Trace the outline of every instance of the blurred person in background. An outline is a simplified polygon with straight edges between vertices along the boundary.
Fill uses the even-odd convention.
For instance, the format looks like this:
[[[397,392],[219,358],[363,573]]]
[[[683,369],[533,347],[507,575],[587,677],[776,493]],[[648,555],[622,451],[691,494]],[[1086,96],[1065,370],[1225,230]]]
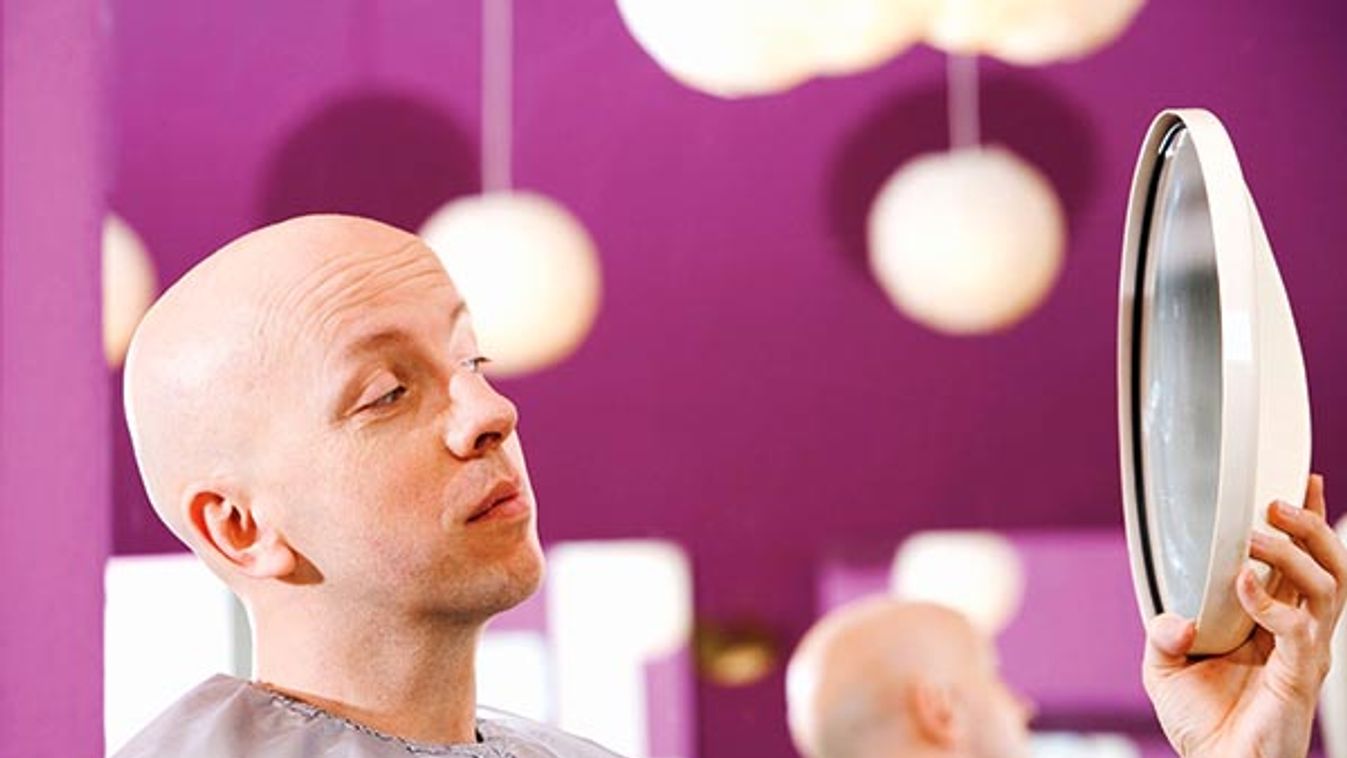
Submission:
[[[807,633],[792,656],[787,673],[788,722],[796,747],[808,758],[1028,758],[1031,708],[999,675],[994,644],[959,613],[939,606],[880,597],[859,601],[830,612]],[[1149,624],[1142,679],[1170,744],[1184,758],[1304,758],[1308,753],[1316,703],[1329,666],[1331,638],[1347,597],[1347,550],[1326,522],[1322,477],[1313,476],[1303,509],[1273,504],[1268,521],[1293,539],[1274,539],[1255,534],[1250,555],[1273,566],[1278,575],[1269,593],[1246,566],[1237,583],[1238,598],[1259,627],[1242,646],[1223,656],[1188,658],[1196,632],[1193,622],[1168,613],[1158,616]]]

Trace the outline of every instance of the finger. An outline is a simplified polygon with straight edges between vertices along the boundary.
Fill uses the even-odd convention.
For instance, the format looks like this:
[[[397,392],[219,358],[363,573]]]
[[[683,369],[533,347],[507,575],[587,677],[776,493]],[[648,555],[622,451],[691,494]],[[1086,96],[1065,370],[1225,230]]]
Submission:
[[[1143,669],[1149,673],[1162,673],[1166,671],[1181,668],[1187,664],[1187,655],[1191,649],[1196,636],[1196,630],[1193,622],[1173,613],[1163,613],[1153,618],[1147,625],[1147,642],[1143,660]]]
[[[1298,605],[1300,598],[1299,594],[1294,584],[1290,581],[1279,571],[1272,571],[1266,586],[1269,592],[1277,601],[1292,605]]]
[[[1274,571],[1266,585],[1270,593],[1276,600],[1292,605],[1298,605],[1300,598],[1294,584],[1286,580],[1280,572]],[[1303,503],[1305,510],[1312,513],[1324,514],[1323,491],[1322,487],[1323,481],[1322,476],[1313,473],[1308,481],[1306,493]],[[1297,538],[1293,538],[1292,542],[1304,550],[1305,544]]]
[[[1324,496],[1324,481],[1321,474],[1311,474],[1304,501],[1305,510],[1316,513],[1321,517],[1327,519],[1326,504]]]
[[[1242,607],[1256,623],[1274,635],[1279,646],[1285,644],[1294,649],[1287,651],[1298,655],[1305,652],[1304,648],[1311,644],[1308,614],[1295,607],[1276,601],[1257,579],[1252,569],[1246,566],[1240,573],[1236,581],[1236,593]]]
[[[1312,559],[1306,551],[1286,539],[1256,531],[1251,536],[1250,556],[1264,562],[1283,575],[1286,582],[1292,585],[1301,597],[1306,599],[1309,609],[1317,618],[1332,618],[1337,610],[1337,583],[1331,574]],[[1280,597],[1260,585],[1272,598],[1288,605],[1296,605],[1284,596]]]
[[[1334,583],[1333,594],[1339,607],[1347,597],[1347,547],[1318,512],[1295,508],[1281,502],[1273,504],[1268,513],[1269,523],[1303,544],[1306,552],[1314,561],[1329,573]],[[1301,586],[1302,592],[1309,588]],[[1307,503],[1313,498],[1307,497]],[[1321,505],[1323,498],[1318,498]]]

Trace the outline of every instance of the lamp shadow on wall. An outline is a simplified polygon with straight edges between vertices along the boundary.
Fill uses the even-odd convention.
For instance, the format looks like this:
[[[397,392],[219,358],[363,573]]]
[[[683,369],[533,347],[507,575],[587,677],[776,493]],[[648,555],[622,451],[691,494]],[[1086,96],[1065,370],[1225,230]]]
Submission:
[[[948,150],[947,91],[943,77],[900,92],[880,104],[843,139],[837,151],[824,186],[827,227],[834,243],[866,278],[870,278],[866,239],[867,211],[884,183],[900,166],[921,154]],[[982,144],[1004,146],[1030,162],[1046,175],[1061,199],[1068,218],[1068,232],[1074,231],[1077,210],[1087,205],[1098,185],[1097,137],[1084,110],[1059,92],[1027,72],[1009,69],[983,73],[979,83]]]
[[[451,199],[480,190],[479,163],[475,144],[453,116],[421,99],[401,93],[361,92],[334,97],[278,143],[267,163],[259,189],[259,222],[270,223],[306,213],[333,212],[361,215],[414,231],[441,205]]]

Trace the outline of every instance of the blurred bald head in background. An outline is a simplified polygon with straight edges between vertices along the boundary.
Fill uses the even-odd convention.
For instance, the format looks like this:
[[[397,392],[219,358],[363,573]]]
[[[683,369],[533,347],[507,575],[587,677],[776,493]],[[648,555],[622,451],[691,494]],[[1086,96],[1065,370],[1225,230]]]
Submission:
[[[793,740],[805,758],[935,758],[1023,758],[1028,755],[1028,724],[1032,708],[1005,685],[998,672],[992,643],[958,613],[932,604],[904,602],[883,597],[864,600],[838,609],[818,622],[806,635],[791,658],[787,674],[788,719]]]

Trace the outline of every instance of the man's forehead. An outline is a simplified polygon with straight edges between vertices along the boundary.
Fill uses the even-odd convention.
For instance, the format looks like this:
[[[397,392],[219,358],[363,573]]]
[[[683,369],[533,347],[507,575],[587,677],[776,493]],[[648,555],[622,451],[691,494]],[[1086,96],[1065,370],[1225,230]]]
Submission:
[[[465,320],[466,304],[460,299],[455,302],[449,301],[440,302],[416,301],[403,303],[401,308],[372,312],[366,317],[341,325],[332,339],[326,344],[328,360],[343,363],[359,359],[366,355],[391,346],[405,346],[420,343],[426,336],[443,337]]]
[[[407,330],[412,330],[426,321],[446,317],[461,305],[462,301],[445,271],[433,254],[417,239],[412,244],[381,255],[355,254],[329,259],[290,286],[272,287],[272,295],[260,304],[261,320],[270,332],[277,333],[283,343],[305,343],[319,347],[326,353],[342,347],[346,341],[383,325],[385,329],[400,325]]]

